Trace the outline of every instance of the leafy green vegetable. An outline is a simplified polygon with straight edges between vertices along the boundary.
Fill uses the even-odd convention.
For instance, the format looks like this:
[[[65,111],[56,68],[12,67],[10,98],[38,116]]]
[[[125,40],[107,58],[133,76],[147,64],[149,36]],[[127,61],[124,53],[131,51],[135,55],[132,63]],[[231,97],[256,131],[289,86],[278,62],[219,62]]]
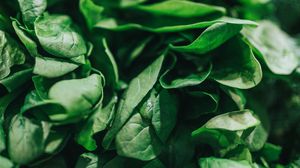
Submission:
[[[74,167],[79,168],[207,168],[298,168],[300,164],[299,155],[300,83],[300,38],[298,2],[262,0],[214,1],[203,0],[81,0],[1,0],[0,7],[0,168],[16,168],[20,167],[41,168],[57,167],[62,168]]]

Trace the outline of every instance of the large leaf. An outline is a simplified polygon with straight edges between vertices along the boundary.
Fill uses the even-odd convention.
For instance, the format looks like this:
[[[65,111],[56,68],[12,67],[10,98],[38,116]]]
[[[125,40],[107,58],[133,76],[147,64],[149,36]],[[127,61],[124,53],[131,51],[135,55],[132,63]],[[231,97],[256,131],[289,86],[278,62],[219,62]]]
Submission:
[[[257,85],[261,81],[262,77],[262,71],[261,67],[259,63],[254,56],[252,51],[248,45],[240,38],[237,37],[230,40],[222,46],[213,59],[213,65],[214,65],[211,77],[218,82],[224,85],[241,89],[246,89],[251,88]]]
[[[85,42],[83,38],[77,29],[70,17],[65,15],[45,15],[38,18],[34,23],[35,33],[43,48],[49,53],[59,57],[68,58],[76,57],[87,53],[87,47]]]
[[[108,149],[115,136],[132,114],[134,110],[144,97],[152,88],[156,82],[164,59],[164,55],[161,55],[151,64],[145,69],[136,77],[131,81],[126,91],[120,101],[120,103],[117,110],[115,119],[113,123],[112,127],[105,136],[103,142],[103,146]]]
[[[25,55],[23,51],[20,47],[18,43],[8,34],[1,30],[0,31],[0,63],[1,61],[0,68],[0,79],[2,79],[9,75],[11,67],[15,65],[22,64],[25,62]]]
[[[271,71],[276,74],[282,75],[286,75],[291,74],[298,65],[297,53],[295,53],[295,42],[286,33],[279,29],[279,27],[273,23],[269,21],[260,22],[258,27],[254,29],[249,27],[243,30],[243,34],[244,34],[260,56],[265,62]]]
[[[8,152],[11,159],[15,162],[22,165],[27,164],[37,158],[43,153],[44,147],[43,130],[40,122],[35,122],[25,117],[18,115],[16,115],[11,122],[8,135]]]

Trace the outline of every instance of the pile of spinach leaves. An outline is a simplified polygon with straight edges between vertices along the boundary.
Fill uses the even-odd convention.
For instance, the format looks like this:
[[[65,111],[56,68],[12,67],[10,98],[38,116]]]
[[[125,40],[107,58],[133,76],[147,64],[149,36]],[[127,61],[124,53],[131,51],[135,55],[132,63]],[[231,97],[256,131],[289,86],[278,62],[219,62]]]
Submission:
[[[296,0],[287,1],[271,0],[75,0],[1,0],[0,5],[0,168],[72,168],[198,168],[296,168],[300,167],[300,33],[300,6],[287,3],[300,3]],[[283,12],[289,5],[294,16],[288,16]]]

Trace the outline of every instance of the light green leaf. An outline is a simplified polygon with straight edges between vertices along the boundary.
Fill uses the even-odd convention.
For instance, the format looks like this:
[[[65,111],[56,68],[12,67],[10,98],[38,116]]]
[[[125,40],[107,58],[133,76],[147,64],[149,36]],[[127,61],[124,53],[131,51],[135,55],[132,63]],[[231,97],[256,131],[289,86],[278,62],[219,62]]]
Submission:
[[[226,168],[224,167],[233,168],[252,168],[251,164],[249,162],[245,161],[237,161],[226,159],[210,157],[208,158],[200,158],[199,161],[199,166],[202,168]]]
[[[33,71],[34,74],[40,75],[44,77],[51,78],[53,78],[65,75],[66,74],[73,71],[74,70],[80,66],[74,63],[68,62],[67,62],[63,60],[56,59],[45,57],[35,57],[35,63]]]
[[[69,119],[76,118],[86,115],[96,104],[101,99],[102,95],[103,85],[101,75],[93,74],[87,78],[79,79],[63,80],[58,82],[51,87],[49,91],[49,99],[57,102],[63,106],[67,113],[50,114],[50,118],[55,121],[59,121],[64,122]]]
[[[19,115],[17,115],[12,119],[11,124],[9,129],[8,138],[8,153],[12,161],[22,165],[30,163],[32,161],[37,158],[43,153],[44,147],[43,130],[40,122],[35,122],[29,119]]]
[[[271,71],[276,74],[283,75],[287,75],[291,74],[298,65],[298,60],[295,51],[295,43],[288,34],[284,32],[275,24],[269,21],[261,21],[256,29],[248,27],[246,28],[242,32],[244,36],[246,36],[250,43],[256,50],[258,54],[265,62]]]
[[[0,167],[3,168],[14,168],[14,164],[8,159],[2,156],[0,156]]]
[[[81,55],[85,55],[87,52],[87,47],[85,42],[83,38],[77,29],[70,17],[65,15],[43,15],[45,16],[38,17],[34,24],[35,30],[36,35],[44,50],[54,55],[59,57],[68,58],[77,57]]]
[[[99,160],[98,156],[95,155],[91,153],[84,153],[80,155],[78,160],[77,160],[75,168],[99,168],[100,166]]]
[[[23,21],[27,27],[32,28],[33,26],[33,24],[37,17],[41,16],[46,9],[47,5],[47,0],[18,0],[20,8],[22,15]]]

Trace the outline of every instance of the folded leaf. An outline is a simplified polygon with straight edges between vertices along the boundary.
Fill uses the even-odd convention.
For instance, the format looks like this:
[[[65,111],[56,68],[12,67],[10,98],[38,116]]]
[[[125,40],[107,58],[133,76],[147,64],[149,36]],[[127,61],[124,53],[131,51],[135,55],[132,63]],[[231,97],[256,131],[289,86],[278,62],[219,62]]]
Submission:
[[[251,88],[257,85],[261,81],[262,77],[262,71],[261,67],[259,63],[254,56],[252,51],[248,45],[240,38],[237,37],[230,40],[224,44],[217,54],[213,59],[213,64],[214,66],[211,75],[212,78],[221,84],[236,88],[242,89],[246,89]]]
[[[279,29],[279,27],[273,23],[269,21],[260,22],[258,27],[254,29],[249,27],[243,30],[243,35],[245,35],[251,44],[256,50],[259,55],[265,62],[271,71],[276,74],[282,75],[286,75],[291,74],[298,65],[298,60],[295,51],[295,42],[286,33]]]

